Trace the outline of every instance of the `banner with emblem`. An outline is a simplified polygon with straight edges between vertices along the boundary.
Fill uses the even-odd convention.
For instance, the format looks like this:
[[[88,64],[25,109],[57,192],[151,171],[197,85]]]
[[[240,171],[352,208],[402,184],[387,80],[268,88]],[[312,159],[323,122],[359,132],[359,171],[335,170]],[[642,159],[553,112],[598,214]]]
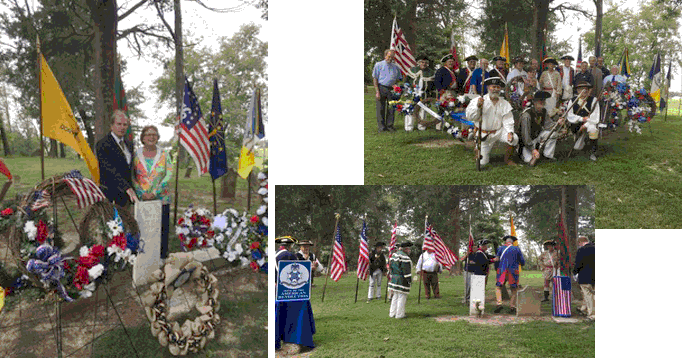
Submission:
[[[310,300],[311,272],[311,260],[280,260],[278,268],[278,281],[276,291],[276,301],[285,302]]]

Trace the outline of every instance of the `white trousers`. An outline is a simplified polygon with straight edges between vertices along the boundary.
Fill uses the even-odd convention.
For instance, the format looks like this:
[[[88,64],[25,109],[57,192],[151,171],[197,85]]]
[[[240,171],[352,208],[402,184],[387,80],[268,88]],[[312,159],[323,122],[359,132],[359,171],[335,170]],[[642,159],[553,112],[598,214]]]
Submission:
[[[405,308],[406,304],[407,294],[402,293],[398,292],[394,292],[393,297],[391,303],[389,317],[401,318],[405,318]]]
[[[586,140],[586,136],[589,136],[589,139],[597,139],[598,137],[598,129],[596,125],[587,123],[586,129],[587,131],[580,134],[580,135],[574,146],[575,151],[576,150],[582,150],[584,147]]]
[[[544,156],[548,158],[552,158],[554,154],[556,146],[557,138],[558,135],[556,131],[555,132],[550,139],[548,139],[544,148],[543,151]],[[522,154],[524,162],[529,163],[532,158],[532,152],[525,147],[522,150]],[[539,135],[540,141],[546,139],[549,135],[551,131],[544,130]]]
[[[368,299],[370,300],[376,297],[377,299],[381,298],[381,283],[383,274],[381,269],[377,269],[369,275],[369,282]]]
[[[487,134],[487,138],[481,142],[481,153],[482,157],[481,161],[481,165],[486,165],[489,161],[489,155],[494,144],[498,142],[502,142],[506,146],[510,145],[515,147],[518,143],[518,137],[514,132],[512,142],[508,142],[508,132],[502,128],[492,134]],[[486,134],[481,134],[485,137]]]

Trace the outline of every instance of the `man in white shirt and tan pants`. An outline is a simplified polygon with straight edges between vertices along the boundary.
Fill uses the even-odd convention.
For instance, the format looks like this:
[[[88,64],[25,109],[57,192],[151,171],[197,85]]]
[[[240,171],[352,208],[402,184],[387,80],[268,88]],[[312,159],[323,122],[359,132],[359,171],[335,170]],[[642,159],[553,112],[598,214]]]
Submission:
[[[417,273],[422,276],[425,288],[426,299],[431,299],[431,290],[433,290],[433,298],[440,298],[439,287],[438,274],[442,272],[442,266],[436,259],[435,253],[432,248],[428,247],[419,257],[416,268]]]

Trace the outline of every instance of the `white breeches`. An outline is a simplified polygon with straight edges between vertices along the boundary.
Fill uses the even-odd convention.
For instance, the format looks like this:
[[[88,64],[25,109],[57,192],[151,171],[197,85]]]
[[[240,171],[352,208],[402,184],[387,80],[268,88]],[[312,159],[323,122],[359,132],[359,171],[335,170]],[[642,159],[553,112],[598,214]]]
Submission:
[[[369,282],[368,299],[381,298],[381,283],[383,275],[381,269],[377,269],[369,275]]]
[[[481,142],[481,153],[482,157],[481,161],[481,165],[486,165],[489,161],[489,155],[493,145],[498,142],[502,142],[506,146],[510,145],[515,147],[518,143],[518,137],[514,132],[512,142],[508,142],[508,132],[502,128],[494,134],[488,134],[487,138]],[[485,134],[482,135],[485,137]]]
[[[586,128],[586,132],[579,133],[580,135],[574,146],[575,151],[576,150],[582,150],[585,144],[586,140],[586,136],[589,136],[589,139],[597,139],[599,134],[598,133],[598,129],[596,125],[595,124],[585,123],[587,125]]]
[[[405,318],[405,308],[406,304],[407,294],[402,293],[398,292],[394,292],[393,297],[391,303],[389,317],[401,318]]]
[[[557,138],[557,132],[555,132],[550,139],[548,139],[545,146],[543,150],[543,155],[548,158],[552,158],[554,154],[556,146]],[[532,158],[532,152],[525,147],[522,149],[522,154],[524,162],[529,163]],[[551,132],[547,130],[543,130],[539,136],[539,141],[546,139]]]

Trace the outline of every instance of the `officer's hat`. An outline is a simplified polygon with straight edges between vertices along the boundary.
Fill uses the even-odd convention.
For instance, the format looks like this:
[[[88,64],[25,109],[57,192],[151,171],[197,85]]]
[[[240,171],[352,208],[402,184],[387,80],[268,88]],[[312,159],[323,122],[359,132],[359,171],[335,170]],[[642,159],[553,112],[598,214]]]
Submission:
[[[549,92],[543,91],[536,91],[534,95],[533,100],[546,100],[546,99],[551,97],[551,95]]]
[[[570,55],[565,55],[559,59],[564,60],[569,60],[574,61],[575,59]]]
[[[515,236],[509,235],[505,235],[502,239],[503,242],[507,240],[509,238],[511,238],[513,242],[517,241],[518,240]]]
[[[489,78],[484,81],[484,85],[488,86],[493,85],[497,85],[503,87],[505,86],[505,84],[500,77],[492,77],[490,78]]]
[[[283,237],[276,238],[275,241],[276,244],[280,244],[287,245],[294,244],[298,242],[294,237],[290,236],[281,236]]]
[[[576,88],[592,88],[592,84],[590,82],[586,81],[581,81],[576,84]]]
[[[428,62],[429,61],[430,61],[428,57],[425,55],[422,56],[417,59],[417,61],[421,61],[423,60]]]
[[[549,57],[544,60],[543,59],[543,64],[547,63],[551,63],[555,65],[558,65],[558,62],[556,61],[557,60],[551,57]]]
[[[495,56],[492,60],[494,61],[501,60],[506,62],[506,57],[502,56]]]
[[[544,242],[543,241],[543,246],[548,245],[552,245],[552,246],[556,245],[556,242],[553,240],[548,240]]]
[[[386,242],[379,241],[375,243],[374,246],[377,247],[382,246],[382,247],[387,245],[384,243]]]
[[[487,240],[483,239],[485,240],[480,240],[479,242],[479,246],[487,245],[491,243],[489,240]]]
[[[400,247],[412,247],[413,245],[414,244],[410,241],[405,241],[400,244]]]
[[[452,54],[449,54],[445,55],[445,56],[441,58],[441,62],[443,62],[443,63],[450,59],[454,59],[454,56]]]
[[[474,55],[472,55],[468,57],[464,60],[467,61],[472,61],[470,60],[478,61],[478,58]]]
[[[525,59],[521,56],[519,56],[515,58],[514,57],[513,62],[515,64],[519,62],[526,63],[527,63]]]
[[[303,240],[298,242],[298,245],[307,245],[312,246],[315,244],[312,241],[308,240]]]

